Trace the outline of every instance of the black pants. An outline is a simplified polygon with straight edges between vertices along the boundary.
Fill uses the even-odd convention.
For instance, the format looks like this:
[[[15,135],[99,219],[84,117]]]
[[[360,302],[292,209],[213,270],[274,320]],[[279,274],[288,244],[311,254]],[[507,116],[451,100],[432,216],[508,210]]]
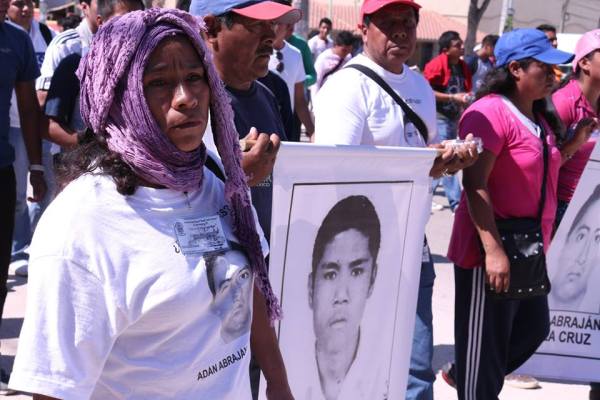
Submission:
[[[2,314],[7,294],[7,287],[8,271],[11,259],[12,244],[12,240],[14,228],[14,220],[16,201],[16,184],[14,171],[12,166],[5,168],[0,168],[0,325],[2,318]]]
[[[459,400],[497,400],[503,385],[504,377],[519,367],[533,354],[549,333],[549,310],[546,296],[540,296],[524,300],[499,300],[485,296],[485,271],[482,267],[469,270],[455,266],[455,337],[456,377],[458,396]]]

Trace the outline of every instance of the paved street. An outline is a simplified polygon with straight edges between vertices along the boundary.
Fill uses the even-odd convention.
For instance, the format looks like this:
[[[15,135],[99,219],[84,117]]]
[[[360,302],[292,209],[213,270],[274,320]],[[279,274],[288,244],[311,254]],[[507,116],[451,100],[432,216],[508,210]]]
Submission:
[[[435,350],[434,365],[437,370],[446,362],[453,358],[453,307],[454,295],[452,266],[445,257],[453,216],[447,208],[441,211],[434,212],[427,228],[427,234],[436,265],[437,278],[435,283],[433,304],[434,310],[434,332]],[[10,271],[9,282],[9,293],[6,304],[2,329],[0,335],[2,355],[0,362],[3,368],[11,368],[17,346],[17,339],[25,309],[26,285],[26,280],[15,276],[14,271]],[[522,390],[506,387],[500,396],[500,400],[584,400],[588,398],[588,388],[584,385],[542,382],[542,388],[537,390]],[[435,400],[456,400],[456,392],[444,382],[438,374],[438,379],[435,384]],[[25,394],[15,396],[4,396],[8,399],[30,399]],[[436,201],[441,204],[447,204],[445,198],[436,196]]]

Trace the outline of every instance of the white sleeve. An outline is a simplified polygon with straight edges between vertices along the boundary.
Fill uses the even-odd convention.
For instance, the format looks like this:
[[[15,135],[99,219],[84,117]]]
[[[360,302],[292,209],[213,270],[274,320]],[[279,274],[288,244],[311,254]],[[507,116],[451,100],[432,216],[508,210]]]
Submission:
[[[73,261],[57,256],[45,256],[30,260],[27,305],[26,315],[19,339],[19,346],[9,386],[17,390],[59,398],[64,400],[89,398],[94,388],[119,331],[123,328],[124,314],[119,312],[109,293],[95,275]]]
[[[315,144],[340,144],[357,145],[362,144],[363,133],[368,113],[366,102],[367,93],[364,92],[362,82],[352,71],[339,71],[328,79],[316,96],[314,109],[315,119]]]
[[[320,81],[322,78],[324,72],[325,62],[324,63],[325,58],[323,54],[323,53],[319,55],[315,61],[314,66],[316,73],[317,80],[316,84],[320,86]]]
[[[56,68],[64,56],[62,53],[62,45],[57,45],[54,40],[49,44],[46,50],[43,62],[40,68],[40,75],[36,81],[36,90],[49,90],[52,77]]]
[[[424,121],[428,129],[428,144],[439,143],[439,139],[437,133],[437,117],[435,95],[433,91],[429,86],[425,86],[424,90],[428,90],[429,94],[426,98],[427,105],[425,107],[426,111],[424,117]]]
[[[297,75],[295,79],[295,83],[304,83],[307,77],[306,74],[302,59],[301,54],[299,54],[299,59],[297,71]]]

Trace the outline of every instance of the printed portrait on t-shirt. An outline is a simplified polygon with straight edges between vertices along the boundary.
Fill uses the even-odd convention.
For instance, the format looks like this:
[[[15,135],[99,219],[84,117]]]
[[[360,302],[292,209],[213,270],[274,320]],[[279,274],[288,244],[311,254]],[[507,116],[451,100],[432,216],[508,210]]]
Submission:
[[[600,304],[596,304],[595,308],[588,310],[584,304],[584,300],[589,291],[595,289],[589,285],[595,269],[599,267],[600,257],[600,185],[598,185],[578,210],[566,236],[562,249],[558,255],[558,267],[552,279],[552,288],[550,302],[551,308],[556,309],[585,311],[599,313]]]
[[[365,196],[348,196],[335,204],[325,217],[318,230],[313,249],[311,271],[308,276],[308,302],[313,314],[313,326],[315,337],[315,357],[323,394],[326,399],[338,399],[346,374],[355,360],[360,342],[360,327],[366,304],[373,290],[377,273],[377,260],[381,239],[381,230],[379,218],[371,201]]]
[[[204,256],[208,285],[213,297],[210,306],[210,311],[221,319],[221,336],[224,342],[228,343],[249,332],[252,318],[252,298],[253,278],[249,263],[242,248],[236,244],[229,241],[229,250],[221,252],[215,252]]]

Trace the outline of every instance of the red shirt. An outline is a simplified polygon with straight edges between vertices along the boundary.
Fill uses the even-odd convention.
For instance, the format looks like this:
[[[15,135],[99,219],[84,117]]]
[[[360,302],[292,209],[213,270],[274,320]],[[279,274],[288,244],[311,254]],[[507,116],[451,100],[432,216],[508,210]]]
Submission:
[[[424,66],[424,76],[429,82],[432,87],[447,87],[451,76],[451,72],[448,60],[448,57],[446,53],[441,53]],[[465,62],[460,58],[459,63],[462,69],[465,81],[464,83],[466,91],[469,92],[472,90],[472,76],[470,71]]]

